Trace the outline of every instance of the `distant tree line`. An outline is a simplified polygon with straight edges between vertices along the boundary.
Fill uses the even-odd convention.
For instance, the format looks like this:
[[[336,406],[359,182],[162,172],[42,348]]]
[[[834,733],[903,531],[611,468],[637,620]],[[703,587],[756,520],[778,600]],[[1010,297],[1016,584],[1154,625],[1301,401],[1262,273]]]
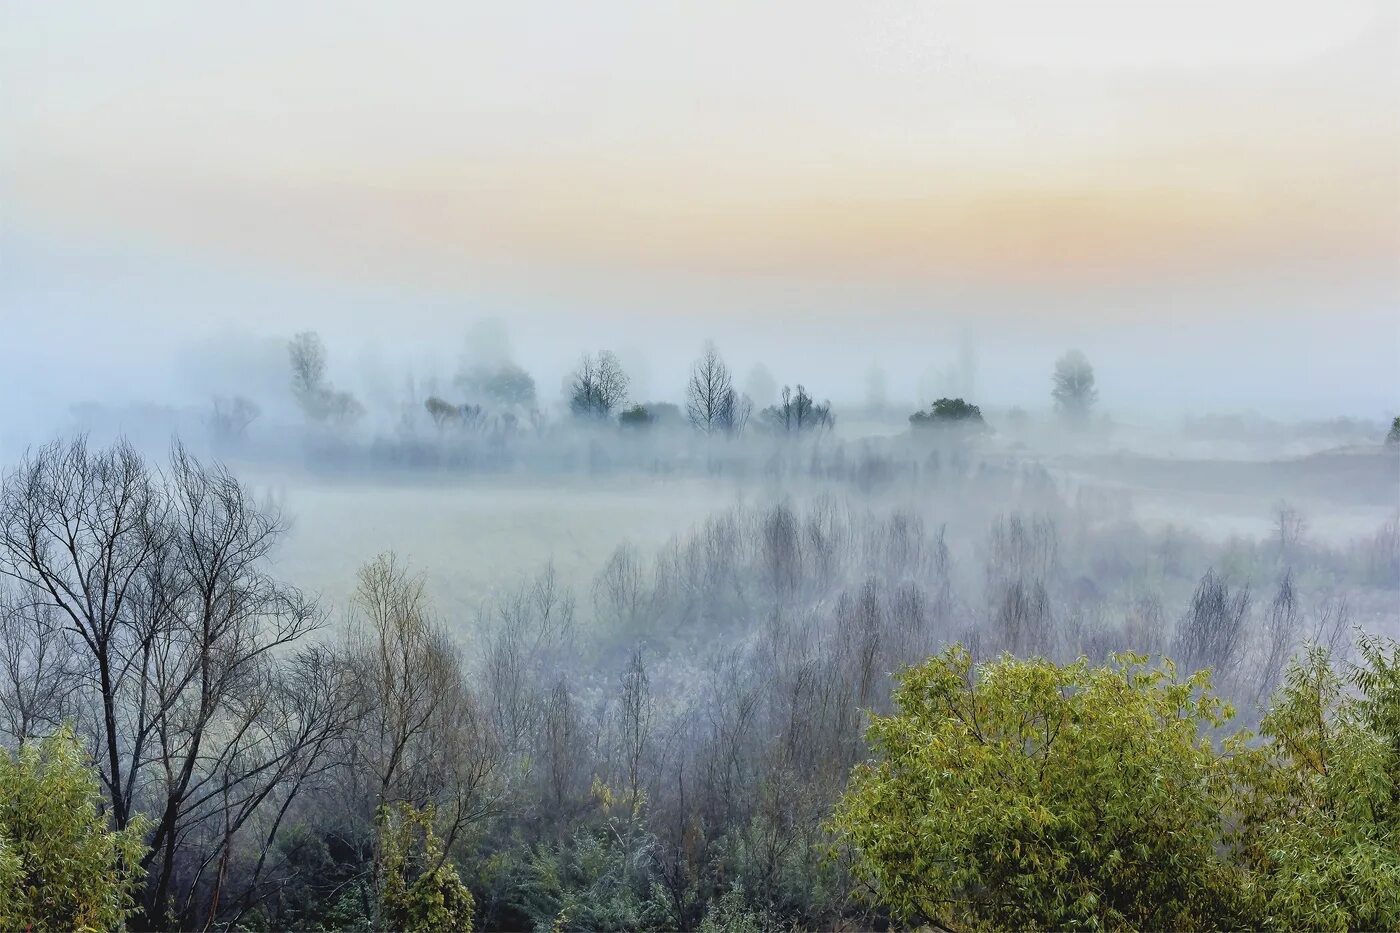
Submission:
[[[830,431],[836,423],[831,402],[816,400],[802,383],[778,388],[766,370],[758,366],[749,378],[750,392],[742,392],[735,386],[733,374],[713,342],[708,342],[689,372],[682,409],[685,420],[697,434],[708,437],[736,437],[752,425],[771,435],[805,436]],[[453,381],[466,400],[455,401],[433,393],[421,405],[438,431],[510,431],[523,419],[539,419],[535,380],[522,368],[511,362],[488,364],[478,362],[465,367]],[[674,424],[671,403],[637,401],[630,398],[631,380],[615,353],[604,350],[584,356],[568,377],[564,393],[567,411],[582,424],[618,424],[635,431]],[[293,395],[310,423],[345,427],[364,417],[365,408],[352,394],[337,389],[327,378],[327,352],[319,336],[312,331],[297,334],[288,344]],[[1093,368],[1082,353],[1071,350],[1055,362],[1051,398],[1067,426],[1087,426],[1097,398]],[[908,418],[913,427],[986,426],[979,407],[962,398],[942,398]],[[259,410],[246,398],[216,399],[211,423],[217,436],[229,441],[242,438]],[[885,372],[874,366],[867,375],[867,391],[873,411],[887,406]],[[753,399],[770,399],[779,396],[774,404],[761,405]]]

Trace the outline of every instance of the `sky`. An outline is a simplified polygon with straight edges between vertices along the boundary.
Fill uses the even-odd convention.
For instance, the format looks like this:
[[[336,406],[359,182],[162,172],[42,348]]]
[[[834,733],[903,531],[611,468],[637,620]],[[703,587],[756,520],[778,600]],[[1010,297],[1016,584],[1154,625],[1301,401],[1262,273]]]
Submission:
[[[182,353],[236,335],[271,340],[314,326],[348,367],[378,353],[447,360],[482,317],[505,322],[516,354],[551,380],[585,349],[619,347],[656,394],[678,393],[687,360],[712,336],[741,369],[762,358],[779,377],[854,396],[873,361],[890,370],[892,392],[909,396],[972,341],[987,401],[1043,404],[1051,361],[1068,345],[1082,346],[1097,363],[1105,403],[1380,416],[1400,403],[1400,29],[1395,4],[1336,0],[862,2],[668,3],[77,3],[6,0],[0,14],[0,337],[21,349],[0,380],[58,402],[83,392],[114,396],[210,391]],[[77,361],[85,379],[55,387],[51,374]]]

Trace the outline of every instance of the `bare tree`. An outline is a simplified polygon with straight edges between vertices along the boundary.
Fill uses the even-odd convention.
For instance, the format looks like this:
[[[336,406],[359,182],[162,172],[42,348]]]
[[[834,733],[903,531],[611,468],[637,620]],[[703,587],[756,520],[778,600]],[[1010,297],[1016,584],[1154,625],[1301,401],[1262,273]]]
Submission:
[[[170,913],[181,838],[206,821],[228,817],[221,807],[245,807],[250,800],[262,801],[304,749],[299,743],[281,744],[277,719],[268,705],[279,675],[278,653],[314,630],[321,623],[314,602],[267,574],[264,562],[286,528],[278,514],[257,508],[241,484],[222,467],[206,467],[178,446],[173,453],[166,484],[165,533],[151,559],[140,571],[141,588],[133,605],[138,624],[152,634],[142,660],[149,658],[149,674],[140,699],[149,702],[150,738],[160,774],[150,785],[156,817],[148,861],[154,881],[150,904],[163,913]],[[142,765],[140,756],[133,758],[132,775]],[[246,768],[247,761],[260,759],[258,767]]]
[[[44,447],[5,477],[0,499],[0,573],[18,582],[28,612],[53,639],[55,627],[72,637],[74,652],[63,666],[51,668],[89,732],[107,805],[116,826],[127,827],[139,812],[151,818],[145,915],[150,922],[188,924],[218,907],[223,871],[232,837],[273,798],[287,798],[316,768],[328,735],[344,721],[302,691],[294,704],[278,700],[288,666],[298,664],[293,644],[318,624],[314,605],[267,573],[265,559],[283,531],[279,516],[256,507],[245,489],[221,467],[205,467],[177,446],[164,476],[155,476],[127,444],[93,453],[82,440]],[[14,662],[40,675],[48,662],[21,654]]]
[[[1286,566],[1292,563],[1298,556],[1304,544],[1308,526],[1305,517],[1295,508],[1285,501],[1280,501],[1275,506],[1275,522],[1274,526],[1280,562]]]
[[[1093,368],[1083,353],[1077,350],[1069,350],[1056,361],[1053,379],[1052,397],[1057,410],[1069,419],[1082,422],[1087,419],[1098,396]]]
[[[365,413],[364,407],[351,393],[337,390],[326,378],[327,356],[324,344],[317,332],[300,332],[289,341],[288,349],[294,395],[306,416],[315,422],[348,425],[361,418]]]
[[[1250,601],[1249,588],[1242,586],[1232,594],[1230,588],[1213,570],[1209,570],[1198,585],[1187,613],[1178,625],[1173,652],[1183,671],[1189,674],[1206,667],[1213,669],[1219,681],[1230,677],[1239,659]]]
[[[602,420],[610,417],[626,400],[630,380],[622,369],[617,357],[610,351],[603,350],[595,357],[585,355],[570,379],[569,388],[570,409],[577,416]]]
[[[731,388],[727,402],[727,432],[736,435],[742,434],[751,418],[753,410],[753,400],[746,394],[738,394]]]
[[[831,429],[834,425],[830,402],[818,403],[807,393],[804,386],[798,384],[794,393],[790,387],[784,386],[779,404],[764,410],[764,419],[769,428],[783,433],[794,434]]]
[[[26,459],[6,477],[0,496],[0,571],[39,597],[37,608],[59,614],[65,627],[82,643],[86,657],[83,681],[101,709],[96,741],[100,778],[108,796],[115,825],[123,829],[131,820],[137,780],[136,766],[143,758],[144,731],[129,745],[123,726],[122,696],[143,686],[145,669],[136,665],[149,660],[152,633],[136,619],[132,604],[142,575],[166,544],[163,503],[143,461],[124,441],[105,451],[92,453],[83,438],[69,443],[54,442]]]
[[[1350,605],[1345,596],[1331,595],[1322,600],[1317,611],[1317,619],[1309,636],[1311,642],[1326,649],[1331,657],[1340,662],[1345,661],[1352,649],[1351,633],[1352,621]]]
[[[315,331],[305,331],[295,335],[288,343],[288,351],[291,369],[293,391],[300,400],[314,396],[326,387],[326,375],[327,357],[324,343]]]
[[[78,686],[78,647],[72,633],[64,627],[64,620],[42,594],[29,594],[26,588],[0,586],[0,737],[15,743],[47,734],[77,712],[74,693]]]
[[[733,385],[731,372],[720,356],[713,342],[707,342],[702,356],[693,366],[687,386],[687,414],[692,427],[706,435],[731,432],[734,427],[738,397]]]
[[[443,628],[432,620],[422,577],[410,575],[393,554],[383,554],[361,568],[351,610],[350,663],[360,695],[360,713],[352,740],[352,759],[356,773],[371,782],[365,789],[366,818],[383,805],[404,802],[416,807],[434,805],[448,847],[463,827],[484,815],[490,803],[487,786],[496,766],[495,743],[464,680],[457,651]]]
[[[624,631],[636,632],[646,620],[651,608],[646,586],[643,564],[634,547],[624,543],[615,550],[594,580],[593,599],[596,618],[616,624]]]
[[[222,442],[237,442],[246,438],[248,428],[261,413],[259,407],[250,400],[241,396],[235,396],[231,398],[214,397],[212,404],[212,413],[210,417],[210,423],[215,439]]]
[[[1048,594],[1042,581],[1038,579],[1027,582],[1018,579],[1006,586],[996,607],[993,619],[993,633],[1000,649],[1021,656],[1048,656],[1053,646],[1054,626]]]
[[[518,755],[523,751],[532,732],[539,725],[548,670],[559,661],[560,653],[572,642],[575,605],[571,594],[564,590],[551,564],[532,582],[500,598],[483,611],[479,624],[488,632],[483,660],[488,712],[506,755]]]
[[[634,816],[640,812],[642,801],[642,763],[649,744],[654,710],[650,682],[642,655],[641,646],[635,649],[621,678],[621,692],[619,734],[628,791],[629,805]]]
[[[1296,644],[1299,625],[1299,613],[1291,571],[1286,571],[1280,581],[1278,590],[1266,616],[1263,634],[1265,639],[1264,652],[1255,699],[1256,705],[1261,706],[1266,703],[1279,683],[1284,668]]]

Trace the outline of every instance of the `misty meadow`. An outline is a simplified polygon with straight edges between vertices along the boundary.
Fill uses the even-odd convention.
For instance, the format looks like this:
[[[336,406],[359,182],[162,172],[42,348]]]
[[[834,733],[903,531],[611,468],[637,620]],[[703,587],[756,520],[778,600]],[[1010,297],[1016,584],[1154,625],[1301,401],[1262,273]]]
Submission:
[[[1400,154],[1396,12],[1368,0],[1172,3],[588,4],[262,4],[229,7],[10,3],[0,14],[0,111],[14,130],[0,156],[0,735],[0,930],[403,931],[1400,930]]]
[[[332,381],[325,344],[305,331],[286,341],[284,393],[302,417],[273,423],[250,397],[214,398],[195,429],[83,409],[87,431],[30,448],[6,471],[0,505],[0,571],[4,577],[0,725],[11,748],[8,916],[63,924],[190,928],[823,929],[906,925],[1386,926],[1396,918],[1394,786],[1400,519],[1394,505],[1400,438],[1374,425],[1274,426],[1258,444],[1321,443],[1315,454],[1267,459],[1174,461],[1111,447],[1090,360],[1070,350],[1047,373],[1047,406],[988,415],[961,397],[906,414],[876,396],[848,413],[862,430],[841,432],[842,412],[801,385],[741,390],[715,344],[702,348],[678,400],[635,402],[615,354],[586,353],[547,409],[528,373],[513,362],[463,367],[450,398],[407,390],[392,411],[377,413]],[[1258,530],[1229,532],[1210,520],[1230,501]],[[174,435],[167,450],[137,448],[127,433]],[[1359,533],[1328,522],[1332,510],[1372,519]],[[1137,514],[1138,499],[1181,514],[1176,522]],[[1213,426],[1162,426],[1187,438]]]

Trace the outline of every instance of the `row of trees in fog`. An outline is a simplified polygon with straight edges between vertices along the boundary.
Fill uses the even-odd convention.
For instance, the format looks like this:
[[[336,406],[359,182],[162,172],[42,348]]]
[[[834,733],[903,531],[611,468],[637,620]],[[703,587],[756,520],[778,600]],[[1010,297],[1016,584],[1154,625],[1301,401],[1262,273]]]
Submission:
[[[737,436],[751,426],[778,434],[801,435],[830,429],[836,422],[830,401],[818,401],[802,383],[778,387],[761,367],[749,380],[749,391],[742,391],[714,343],[709,341],[689,372],[682,403],[634,400],[630,394],[631,380],[615,353],[607,350],[586,354],[566,379],[563,402],[568,413],[584,423],[617,423],[634,430],[685,423],[703,436]],[[510,361],[472,362],[452,380],[462,402],[431,393],[420,405],[438,430],[512,429],[526,423],[538,424],[543,415],[535,382],[529,373]],[[329,379],[327,349],[318,334],[304,331],[288,341],[291,395],[309,423],[344,428],[363,418],[368,411],[352,393],[337,388]],[[1086,424],[1097,399],[1093,369],[1083,354],[1072,350],[1057,361],[1052,380],[1054,406],[1069,424]],[[244,397],[215,399],[211,422],[217,436],[228,439],[241,438],[261,412],[258,406]],[[936,411],[931,417],[917,413],[910,420],[922,425],[944,423]]]
[[[0,734],[0,773],[18,789],[0,807],[0,925],[246,929],[742,929],[899,925],[1389,928],[1400,921],[1396,848],[1400,661],[1392,644],[1353,637],[1351,593],[1391,600],[1400,585],[1400,532],[1394,522],[1347,549],[1326,548],[1284,514],[1274,537],[1220,547],[1173,530],[1146,532],[1091,496],[1067,502],[1037,471],[967,475],[942,504],[962,535],[906,509],[881,512],[827,498],[721,512],[649,555],[623,545],[577,596],[550,569],[487,600],[474,619],[441,619],[424,578],[390,554],[361,568],[352,600],[334,613],[278,574],[271,558],[286,523],[230,473],[177,449],[157,467],[123,444],[96,450],[80,440],[42,447],[5,475],[0,493]],[[1226,723],[1234,703],[1254,737]]]

